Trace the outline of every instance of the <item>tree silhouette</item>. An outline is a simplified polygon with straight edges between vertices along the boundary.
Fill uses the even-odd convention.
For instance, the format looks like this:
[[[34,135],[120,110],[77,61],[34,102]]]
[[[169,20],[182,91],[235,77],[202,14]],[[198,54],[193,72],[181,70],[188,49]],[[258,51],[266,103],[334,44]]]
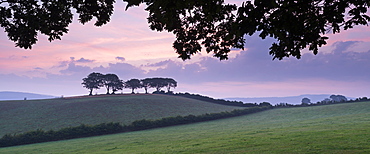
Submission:
[[[142,85],[139,79],[131,79],[127,81],[126,81],[124,85],[125,85],[125,88],[129,88],[132,89],[132,94],[136,93],[133,91],[138,88],[141,88],[142,86]]]
[[[319,53],[318,48],[327,43],[327,33],[338,33],[342,30],[348,30],[357,25],[368,25],[370,18],[366,13],[370,5],[370,1],[366,0],[253,0],[247,0],[239,6],[232,4],[225,4],[224,0],[122,0],[127,3],[126,9],[143,4],[148,6],[144,9],[149,12],[148,22],[151,30],[172,32],[176,37],[173,47],[182,59],[189,59],[193,55],[201,51],[204,46],[206,53],[210,53],[222,60],[227,58],[231,48],[243,49],[246,35],[258,34],[263,39],[271,36],[277,40],[271,45],[269,53],[275,58],[280,59],[291,56],[300,58],[302,49],[307,49],[315,54]],[[62,0],[58,1],[0,0],[0,26],[4,28],[10,40],[15,42],[17,47],[28,49],[37,42],[37,34],[43,34],[47,36],[49,41],[60,39],[68,30],[68,26],[72,21],[73,13],[78,14],[78,19],[83,25],[94,18],[95,25],[100,26],[110,21],[110,17],[113,13],[114,0]]]
[[[103,84],[102,77],[104,76],[100,73],[97,73],[93,72],[88,75],[88,77],[81,79],[84,81],[81,84],[86,88],[90,90],[89,95],[92,95],[93,89],[100,89],[100,88]]]
[[[142,79],[141,82],[142,88],[144,88],[146,94],[148,94],[148,91],[147,91],[151,84],[150,85],[151,79],[152,78],[144,78],[146,79]]]
[[[119,80],[114,80],[111,86],[112,92],[112,94],[115,94],[116,91],[121,90],[124,88],[124,82],[122,80],[118,79]]]
[[[302,105],[306,105],[311,104],[311,100],[310,99],[305,97],[305,99],[304,97],[301,101]]]
[[[177,87],[177,83],[174,79],[170,78],[165,78],[165,82],[167,83],[166,88],[167,86],[167,91],[169,94],[170,90],[171,87],[176,88]]]
[[[161,90],[161,88],[165,87],[167,88],[167,92],[170,92],[170,88],[173,87],[173,88],[177,87],[177,83],[174,79],[170,78],[148,78],[144,81],[146,81],[147,87],[155,88],[157,93],[158,92],[162,91]]]
[[[114,92],[123,88],[123,83],[116,74],[105,74],[107,75],[103,75],[103,84],[106,88],[107,92],[106,94],[110,94],[109,90],[112,89],[112,94],[114,94]]]
[[[156,90],[156,92],[160,92],[162,90],[160,89],[167,86],[167,83],[165,79],[163,78],[151,78],[150,87],[155,88]]]
[[[345,96],[341,95],[331,95],[330,98],[333,102],[346,102],[347,100],[347,98]]]

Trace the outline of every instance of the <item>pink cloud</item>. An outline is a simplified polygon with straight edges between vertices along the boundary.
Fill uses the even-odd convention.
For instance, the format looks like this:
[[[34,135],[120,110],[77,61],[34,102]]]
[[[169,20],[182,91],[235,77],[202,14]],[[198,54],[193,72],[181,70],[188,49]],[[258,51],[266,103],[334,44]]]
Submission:
[[[341,41],[357,41],[370,42],[370,28],[367,26],[356,26],[352,29],[347,30],[343,30],[339,33],[337,34],[327,34],[328,37],[329,35],[328,45],[331,45],[336,42]]]

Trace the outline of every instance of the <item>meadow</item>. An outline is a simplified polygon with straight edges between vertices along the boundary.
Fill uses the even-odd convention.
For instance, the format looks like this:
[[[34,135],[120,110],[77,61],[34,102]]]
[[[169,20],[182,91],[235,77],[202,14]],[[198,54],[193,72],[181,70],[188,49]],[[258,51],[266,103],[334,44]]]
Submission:
[[[279,108],[265,111],[249,115],[192,124],[125,133],[86,138],[68,140],[27,145],[3,148],[0,148],[0,153],[347,153],[370,153],[370,102],[359,102],[355,103],[349,103],[320,106],[285,108]]]
[[[62,98],[54,99],[18,101],[0,101],[0,136],[7,134],[20,133],[39,129],[46,130],[58,130],[62,128],[78,126],[82,124],[94,125],[102,123],[117,122],[124,124],[129,124],[136,120],[149,119],[160,119],[165,117],[178,116],[178,115],[185,116],[190,114],[197,115],[208,113],[215,113],[237,109],[242,109],[242,107],[237,107],[221,105],[187,98],[168,95],[119,95],[103,96]]]

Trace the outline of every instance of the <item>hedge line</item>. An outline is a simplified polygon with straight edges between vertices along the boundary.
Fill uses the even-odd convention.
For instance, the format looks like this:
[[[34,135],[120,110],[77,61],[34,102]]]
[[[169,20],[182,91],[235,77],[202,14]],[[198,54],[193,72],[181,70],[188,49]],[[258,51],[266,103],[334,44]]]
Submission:
[[[119,123],[104,123],[92,126],[83,124],[79,126],[75,127],[70,127],[61,129],[57,131],[50,130],[46,131],[39,129],[35,131],[32,131],[19,134],[7,134],[3,136],[0,140],[0,147],[5,147],[28,144],[45,142],[63,140],[77,138],[87,137],[110,134],[119,133],[142,130],[170,126],[213,120],[244,115],[245,115],[262,111],[273,108],[270,106],[266,106],[264,107],[254,107],[238,110],[238,109],[228,112],[215,113],[199,115],[198,116],[192,115],[184,116],[168,117],[157,120],[138,120],[133,122],[129,125],[122,125]]]
[[[245,103],[241,101],[232,101],[221,99],[215,99],[210,97],[197,94],[183,93],[175,93],[177,94],[172,94],[172,95],[184,97],[199,100],[209,102],[217,104],[232,106],[243,107],[255,107],[260,105],[256,103]]]

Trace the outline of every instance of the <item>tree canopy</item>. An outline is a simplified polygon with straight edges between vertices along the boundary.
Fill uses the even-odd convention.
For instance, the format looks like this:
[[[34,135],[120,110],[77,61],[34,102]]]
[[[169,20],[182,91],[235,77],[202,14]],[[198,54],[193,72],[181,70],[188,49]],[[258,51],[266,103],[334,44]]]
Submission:
[[[93,89],[100,89],[100,88],[103,84],[103,79],[102,81],[103,74],[99,73],[97,73],[93,72],[88,75],[88,77],[81,79],[84,81],[81,84],[86,88],[90,90],[89,95],[92,95]]]
[[[132,92],[130,93],[134,94],[135,93],[134,91],[135,89],[143,87],[141,81],[138,79],[131,79],[129,80],[124,83],[126,89],[127,88],[131,88]]]
[[[302,105],[306,105],[311,104],[311,100],[310,99],[305,97],[305,99],[304,97],[301,101]]]
[[[147,91],[149,87],[150,89],[150,85],[151,79],[150,78],[146,78],[141,80],[140,80],[142,84],[142,88],[144,88],[146,94],[149,92]]]
[[[116,91],[121,90],[124,88],[128,88],[132,90],[131,93],[134,94],[134,90],[140,88],[144,88],[146,95],[148,92],[148,88],[155,88],[157,92],[162,93],[161,88],[167,87],[167,93],[172,93],[169,88],[176,88],[177,86],[177,81],[171,78],[160,78],[160,77],[140,79],[131,79],[124,82],[115,74],[110,73],[108,74],[104,74],[93,72],[86,77],[82,79],[84,81],[81,83],[83,87],[89,89],[89,95],[92,95],[93,90],[96,89],[100,89],[100,87],[105,87],[107,92],[105,94],[115,94]],[[111,90],[113,91],[110,93],[110,89]]]
[[[211,53],[216,57],[222,60],[228,58],[228,54],[232,48],[243,49],[245,42],[244,36],[256,34],[263,39],[267,37],[272,37],[277,40],[271,45],[269,53],[276,59],[292,56],[297,58],[301,58],[301,50],[306,48],[316,54],[321,46],[326,44],[328,37],[324,34],[331,33],[338,33],[342,30],[348,30],[357,25],[368,25],[370,18],[366,13],[370,5],[370,1],[366,0],[247,0],[240,6],[233,4],[227,4],[222,0],[122,0],[127,3],[126,9],[143,4],[147,5],[145,10],[149,12],[148,23],[152,30],[171,32],[177,37],[172,46],[182,59],[189,59],[204,48],[207,53]],[[114,9],[115,0],[0,0],[0,26],[4,28],[10,40],[15,42],[16,46],[27,49],[37,42],[37,35],[40,33],[48,36],[49,41],[60,39],[68,30],[68,26],[72,22],[73,12],[78,15],[79,21],[83,24],[95,18],[95,25],[100,26],[109,22]]]
[[[109,92],[110,89],[112,89],[112,94],[114,94],[114,92],[118,90],[122,90],[124,86],[123,85],[123,81],[119,79],[119,77],[115,74],[105,74],[104,76],[103,74],[102,81],[103,79],[103,84],[106,88],[107,90],[107,94],[111,94]]]

